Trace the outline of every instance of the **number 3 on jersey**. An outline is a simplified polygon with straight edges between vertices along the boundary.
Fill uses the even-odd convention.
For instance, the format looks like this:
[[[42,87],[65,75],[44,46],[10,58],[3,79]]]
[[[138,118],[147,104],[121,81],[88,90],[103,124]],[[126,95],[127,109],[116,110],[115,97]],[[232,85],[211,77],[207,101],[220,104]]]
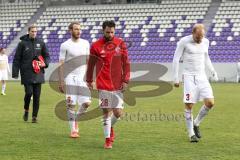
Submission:
[[[103,99],[102,97],[100,106],[108,106],[108,99]]]
[[[186,101],[189,101],[190,99],[190,94],[186,94]]]

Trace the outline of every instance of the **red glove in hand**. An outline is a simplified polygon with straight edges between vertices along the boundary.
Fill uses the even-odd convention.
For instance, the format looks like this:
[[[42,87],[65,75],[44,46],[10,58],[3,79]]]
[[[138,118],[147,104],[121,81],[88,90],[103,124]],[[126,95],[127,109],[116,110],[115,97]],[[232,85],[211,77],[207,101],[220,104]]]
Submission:
[[[33,60],[32,63],[32,65],[34,72],[38,74],[40,72],[40,68],[39,64],[37,60]]]
[[[44,61],[44,59],[41,55],[39,56],[38,57],[39,61],[41,62],[41,66],[42,68],[46,67],[46,65]]]

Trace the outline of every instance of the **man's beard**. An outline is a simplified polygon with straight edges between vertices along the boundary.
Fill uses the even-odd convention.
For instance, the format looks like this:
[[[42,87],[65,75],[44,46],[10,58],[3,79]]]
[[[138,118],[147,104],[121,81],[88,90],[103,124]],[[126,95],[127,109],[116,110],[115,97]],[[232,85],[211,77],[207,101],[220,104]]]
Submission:
[[[199,43],[197,44],[201,43],[202,40],[198,38],[197,40],[196,38],[196,43]]]
[[[28,37],[32,40],[35,40],[36,36],[30,36]]]
[[[80,36],[72,34],[73,39],[77,40],[78,38],[79,40]]]
[[[195,36],[194,41],[199,44],[201,43],[203,38],[201,37],[196,37]]]
[[[104,36],[104,37],[106,41],[110,41],[114,38]]]

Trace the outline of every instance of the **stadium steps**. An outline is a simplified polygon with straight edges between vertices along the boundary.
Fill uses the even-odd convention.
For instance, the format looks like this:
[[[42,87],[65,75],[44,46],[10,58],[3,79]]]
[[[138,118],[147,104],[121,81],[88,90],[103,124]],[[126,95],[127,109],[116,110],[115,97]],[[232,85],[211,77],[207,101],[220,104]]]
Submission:
[[[221,1],[219,0],[212,0],[212,2],[204,19],[203,23],[205,26],[207,33],[212,23],[212,21],[217,12],[219,7],[220,7],[221,3]]]
[[[47,8],[43,5],[41,5],[41,6],[34,15],[28,22],[25,26],[18,34],[10,44],[7,48],[7,53],[9,53],[9,55],[13,53],[14,49],[16,48],[18,43],[19,43],[19,38],[28,32],[28,29],[29,25],[36,23],[37,19],[41,18],[40,17],[46,9]]]

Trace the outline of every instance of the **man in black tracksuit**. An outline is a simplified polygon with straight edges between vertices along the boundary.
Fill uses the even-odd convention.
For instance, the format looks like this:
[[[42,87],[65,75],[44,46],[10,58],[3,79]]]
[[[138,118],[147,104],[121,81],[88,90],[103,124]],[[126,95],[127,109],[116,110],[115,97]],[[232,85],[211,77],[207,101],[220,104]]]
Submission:
[[[14,78],[18,78],[19,72],[20,69],[21,79],[21,84],[23,84],[25,89],[24,106],[25,111],[23,117],[24,121],[28,121],[28,116],[29,106],[31,99],[32,94],[33,96],[33,103],[32,122],[35,123],[37,122],[37,117],[39,108],[39,104],[41,91],[41,84],[44,83],[44,68],[47,68],[50,60],[48,50],[44,42],[37,38],[36,39],[37,31],[37,27],[33,25],[31,25],[28,29],[28,34],[21,37],[13,60],[12,71],[12,77]],[[34,71],[32,63],[34,59],[36,63],[37,63],[40,69],[40,70],[37,74],[35,69],[35,71]],[[40,54],[43,58],[45,63],[43,63],[38,60],[38,56],[40,56]]]

